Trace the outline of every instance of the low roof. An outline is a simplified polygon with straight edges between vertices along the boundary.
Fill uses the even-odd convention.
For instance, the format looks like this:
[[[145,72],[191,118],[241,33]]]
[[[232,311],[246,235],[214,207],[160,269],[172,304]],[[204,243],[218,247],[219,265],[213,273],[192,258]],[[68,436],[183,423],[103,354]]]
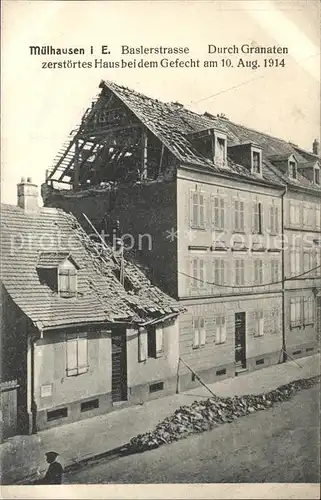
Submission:
[[[117,278],[118,265],[111,247],[104,247],[93,242],[79,224],[75,217],[58,209],[42,207],[37,214],[29,214],[19,207],[1,204],[1,280],[6,290],[18,306],[39,329],[54,328],[60,325],[68,325],[124,321],[141,323],[149,319],[160,318],[172,313],[178,313],[182,308],[177,302],[152,284],[138,267],[125,260],[124,267],[128,285],[125,289]],[[40,280],[37,268],[38,260],[51,266],[67,256],[71,256],[75,263],[79,263],[77,298],[63,299],[46,284]]]

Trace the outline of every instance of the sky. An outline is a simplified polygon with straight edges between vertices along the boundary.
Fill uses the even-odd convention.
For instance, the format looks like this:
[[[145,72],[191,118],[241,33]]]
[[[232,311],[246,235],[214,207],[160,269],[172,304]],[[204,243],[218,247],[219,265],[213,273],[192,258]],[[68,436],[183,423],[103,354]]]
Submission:
[[[70,132],[79,122],[83,113],[99,90],[98,86],[101,79],[108,79],[164,101],[178,101],[196,112],[224,113],[231,120],[295,143],[311,151],[313,139],[320,136],[320,4],[318,0],[264,0],[161,1],[30,1],[11,0],[2,2],[2,60],[1,64],[2,84],[2,162],[1,202],[16,204],[16,185],[22,176],[30,176],[39,186],[44,181],[46,169],[52,165],[53,159]],[[85,47],[107,45],[111,48],[111,60],[121,59],[120,45],[143,46],[189,46],[192,58],[202,60],[227,56],[207,56],[208,44],[223,46],[248,44],[252,46],[282,45],[289,48],[285,67],[262,68],[256,69],[235,67],[233,54],[233,67],[202,68],[90,69],[42,69],[41,61],[60,59],[46,56],[30,56],[29,45],[51,45],[55,47]],[[87,61],[107,56],[86,56],[67,56],[72,60],[81,59]]]

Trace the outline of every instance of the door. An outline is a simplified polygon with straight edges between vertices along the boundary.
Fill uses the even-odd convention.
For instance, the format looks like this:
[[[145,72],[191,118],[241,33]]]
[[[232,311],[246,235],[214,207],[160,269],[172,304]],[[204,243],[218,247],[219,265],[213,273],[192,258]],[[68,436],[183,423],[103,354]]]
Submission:
[[[246,368],[246,329],[245,312],[235,313],[235,356],[236,368],[242,369]]]
[[[112,402],[118,402],[127,400],[127,366],[126,343],[126,333],[120,333],[116,332],[112,334]]]

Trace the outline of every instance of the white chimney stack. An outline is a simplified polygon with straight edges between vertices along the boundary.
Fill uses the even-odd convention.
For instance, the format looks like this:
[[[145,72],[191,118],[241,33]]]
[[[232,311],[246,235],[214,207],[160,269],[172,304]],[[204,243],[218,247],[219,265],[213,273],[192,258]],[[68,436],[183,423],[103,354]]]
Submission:
[[[27,182],[23,176],[20,183],[17,186],[17,205],[28,213],[32,213],[37,212],[39,207],[38,202],[38,186],[32,182],[31,177],[27,177]]]
[[[313,154],[318,155],[319,157],[320,153],[320,144],[318,140],[316,138],[313,143],[313,147],[312,148]]]

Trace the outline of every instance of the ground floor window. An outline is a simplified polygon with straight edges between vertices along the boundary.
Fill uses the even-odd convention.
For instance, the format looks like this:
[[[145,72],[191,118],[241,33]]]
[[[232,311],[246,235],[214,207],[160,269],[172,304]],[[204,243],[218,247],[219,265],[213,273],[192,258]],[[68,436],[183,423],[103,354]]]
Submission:
[[[198,348],[201,346],[205,345],[206,341],[205,323],[204,318],[200,317],[197,317],[193,319],[193,332],[194,336],[193,343],[193,348]]]
[[[221,344],[226,342],[227,335],[226,330],[226,320],[225,316],[221,315],[216,317],[216,323],[215,342],[217,344]]]
[[[88,343],[87,332],[81,333],[72,333],[66,335],[67,366],[67,376],[73,376],[82,374],[88,371],[89,366],[88,363]]]
[[[257,310],[259,311],[255,311],[254,316],[255,322],[254,331],[254,335],[259,337],[264,335],[264,311],[262,310]]]
[[[303,322],[303,310],[302,312],[303,306],[303,302],[302,297],[294,297],[290,299],[290,328],[293,328],[301,326]]]

